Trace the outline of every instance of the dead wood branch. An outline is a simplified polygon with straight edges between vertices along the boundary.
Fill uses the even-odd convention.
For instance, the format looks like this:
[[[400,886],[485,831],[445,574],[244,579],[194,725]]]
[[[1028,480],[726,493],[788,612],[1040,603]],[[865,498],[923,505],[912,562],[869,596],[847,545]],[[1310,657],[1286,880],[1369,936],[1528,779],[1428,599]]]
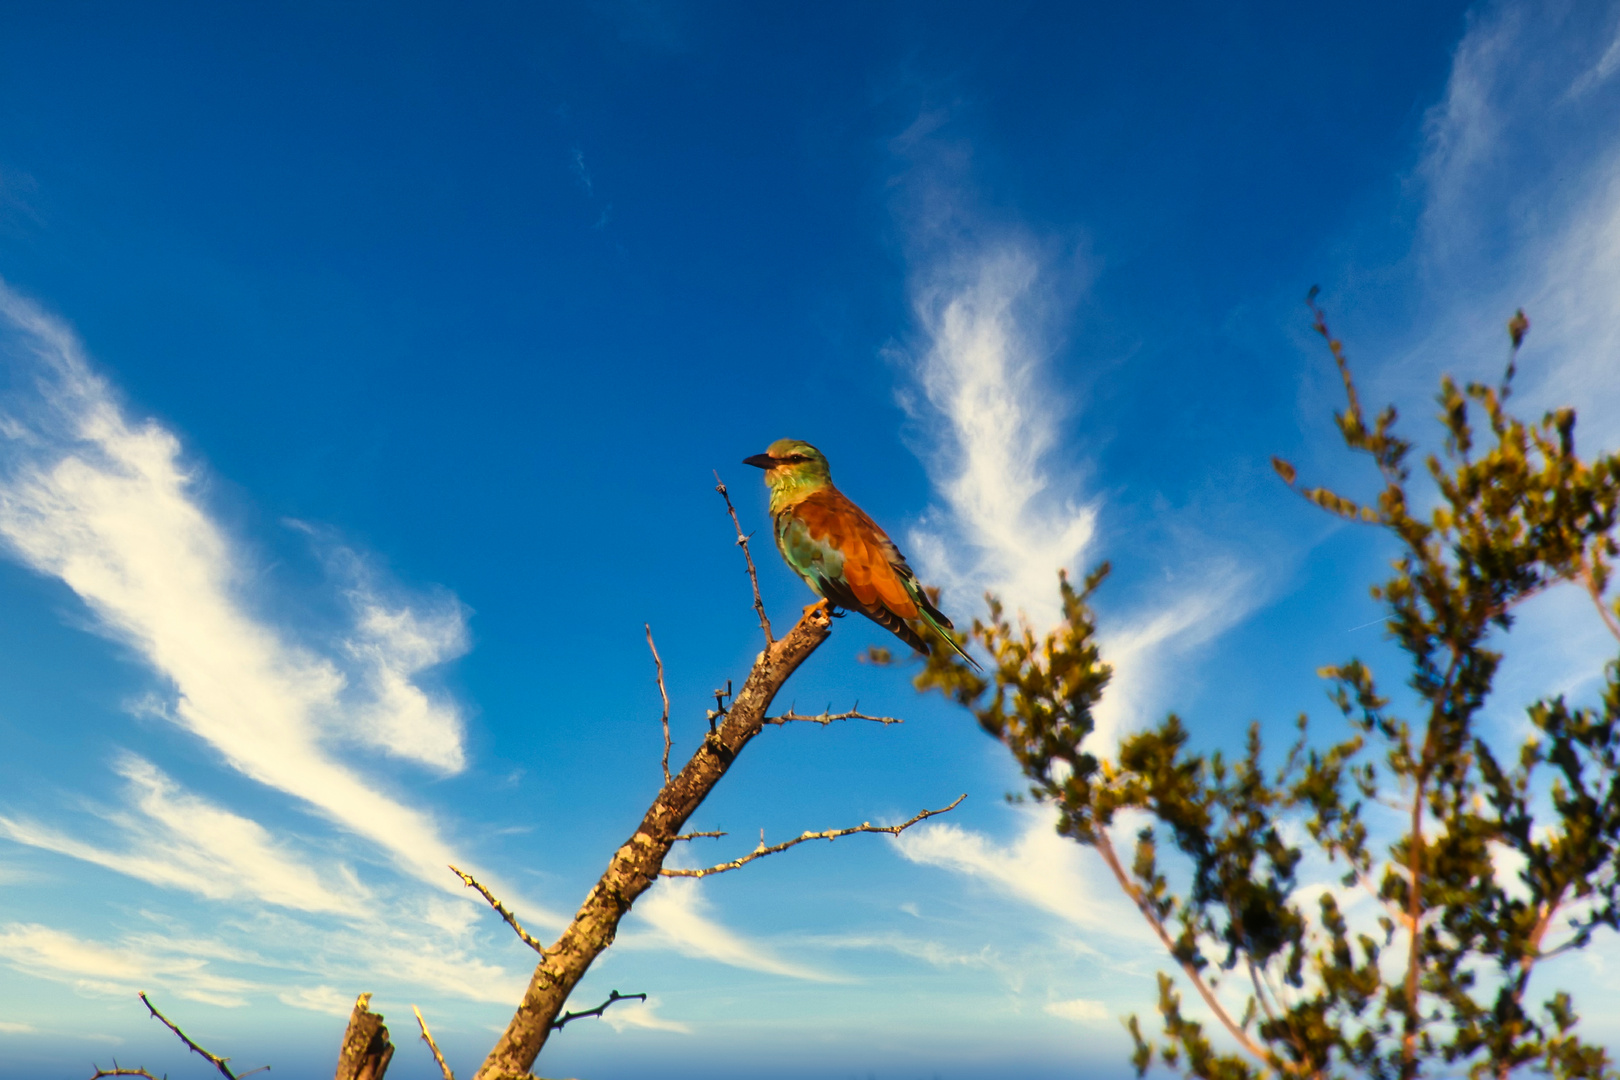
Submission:
[[[717,482],[716,490],[723,498],[737,533],[737,544],[742,548],[753,590],[754,605],[766,638],[767,648],[775,643],[770,623],[764,607],[755,568],[748,545],[750,535],[743,532],[736,511],[729,498],[728,489],[715,470],[714,476]]]
[[[228,1064],[229,1058],[218,1056],[205,1049],[196,1043],[171,1021],[155,1008],[143,990],[138,996],[152,1016],[174,1033],[191,1051],[202,1057],[215,1067],[228,1080],[241,1080],[256,1073],[270,1070],[270,1065],[262,1066],[239,1075],[231,1070]]]
[[[759,847],[749,854],[732,861],[701,869],[659,869],[660,876],[698,878],[739,868],[756,859],[783,851],[799,844],[813,840],[832,840],[858,833],[882,833],[897,835],[914,825],[931,817],[946,813],[958,806],[966,797],[965,793],[946,807],[935,810],[924,810],[901,824],[890,826],[873,826],[869,822],[853,827],[815,832],[806,832],[795,838],[769,847],[765,846],[762,839]]]
[[[699,838],[720,838],[729,834],[724,831],[702,831],[681,834],[674,837],[674,841],[688,841]]]
[[[663,703],[662,724],[664,743],[662,762],[663,782],[668,783],[671,777],[669,769],[669,760],[671,749],[671,740],[669,719],[670,705],[664,681],[664,671],[661,659],[655,644],[649,624],[644,624],[646,631],[647,641],[656,665],[656,681]]]
[[[160,1078],[155,1076],[144,1068],[134,1068],[118,1066],[115,1058],[114,1065],[111,1069],[104,1069],[93,1066],[95,1070],[89,1080],[99,1080],[104,1077],[143,1077],[147,1080],[160,1080]],[[161,1080],[168,1080],[166,1074]]]
[[[461,879],[463,883],[479,892],[494,909],[526,944],[538,953],[544,955],[544,946],[524,929],[510,910],[484,886],[471,876],[450,865],[449,869]]]
[[[445,1080],[456,1080],[453,1073],[432,1036],[418,1007],[413,1004],[412,1008],[420,1027],[421,1037],[427,1044]]]
[[[476,1073],[475,1080],[506,1080],[527,1075],[568,998],[597,956],[613,942],[621,920],[637,898],[657,879],[664,860],[683,827],[749,742],[762,730],[767,710],[786,681],[831,633],[831,619],[824,606],[810,608],[784,639],[769,643],[730,702],[714,731],[706,736],[683,768],[664,785],[633,834],[613,855],[605,871],[584,900],[573,920],[553,945],[544,950],[523,999],[509,1025]],[[762,601],[757,608],[767,628]]]
[[[568,1012],[551,1024],[553,1030],[559,1030],[571,1021],[588,1017],[601,1017],[609,1006],[619,1001],[630,1000],[640,1000],[644,1002],[648,996],[644,993],[639,993],[624,995],[615,990],[610,991],[610,997],[598,1006],[592,1009],[579,1012]]]
[[[902,719],[893,717],[870,715],[859,712],[858,709],[834,714],[829,710],[819,714],[811,715],[799,714],[791,709],[786,713],[773,717],[766,717],[765,724],[782,725],[793,722],[801,722],[814,723],[826,726],[835,721],[852,720],[864,720],[886,725],[904,723]]]
[[[382,1080],[394,1052],[383,1016],[369,1011],[370,993],[363,993],[357,998],[341,1046],[334,1080]]]

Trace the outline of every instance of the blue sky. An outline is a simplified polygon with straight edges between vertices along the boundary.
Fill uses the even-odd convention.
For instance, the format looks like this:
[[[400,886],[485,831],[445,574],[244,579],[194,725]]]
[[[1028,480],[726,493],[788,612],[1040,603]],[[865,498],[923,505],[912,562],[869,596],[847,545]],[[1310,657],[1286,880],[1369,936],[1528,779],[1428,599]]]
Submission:
[[[328,1070],[349,1002],[371,990],[402,1045],[389,1076],[436,1075],[409,1022],[420,1004],[458,1070],[472,1069],[511,1013],[531,956],[442,866],[452,859],[487,881],[543,936],[556,932],[657,789],[660,711],[642,624],[651,624],[667,667],[677,756],[696,745],[710,689],[745,674],[759,635],[711,469],[728,481],[747,529],[765,525],[764,491],[741,459],[783,435],[808,439],[965,620],[992,588],[1037,622],[1051,618],[1056,568],[1115,564],[1099,608],[1117,681],[1100,718],[1104,740],[1175,708],[1205,746],[1232,746],[1252,718],[1281,738],[1299,710],[1328,719],[1317,667],[1361,654],[1399,681],[1366,589],[1389,557],[1377,536],[1338,526],[1280,488],[1269,455],[1352,491],[1370,479],[1333,441],[1334,376],[1300,301],[1316,282],[1373,400],[1395,400],[1422,437],[1437,376],[1499,371],[1507,315],[1523,304],[1535,324],[1522,365],[1524,409],[1574,403],[1588,449],[1620,445],[1620,7],[1596,4],[1262,5],[824,4],[809,8],[607,1],[569,5],[8,5],[0,10],[0,891],[0,1077],[76,1077],[113,1058],[201,1077],[133,998],[144,988],[211,1048],[291,1076]],[[903,715],[903,727],[767,731],[693,823],[732,834],[689,857],[731,858],[756,842],[969,800],[905,837],[803,847],[717,879],[659,884],[578,995],[645,991],[650,1003],[569,1027],[540,1061],[546,1075],[904,1078],[1124,1075],[1123,1013],[1151,1011],[1162,956],[1087,853],[1055,837],[1044,814],[1004,803],[1017,774],[968,717],[855,660],[882,632],[852,617],[792,683],[789,700]],[[1577,603],[1553,593],[1525,611],[1491,721],[1510,737],[1531,694],[1589,695],[1612,644]],[[1620,1041],[1611,939],[1553,974],[1581,993],[1592,1030]],[[811,597],[765,547],[760,581],[779,624]]]

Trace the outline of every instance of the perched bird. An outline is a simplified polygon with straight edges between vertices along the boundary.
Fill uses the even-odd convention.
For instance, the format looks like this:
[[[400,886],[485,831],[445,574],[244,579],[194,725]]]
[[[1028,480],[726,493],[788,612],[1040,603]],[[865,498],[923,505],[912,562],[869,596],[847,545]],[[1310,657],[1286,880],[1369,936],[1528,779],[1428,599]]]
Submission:
[[[800,440],[784,439],[774,442],[766,452],[744,459],[744,463],[764,469],[776,544],[785,562],[829,605],[859,612],[887,629],[918,652],[930,653],[928,643],[909,622],[917,620],[932,627],[962,658],[979,667],[946,632],[953,624],[931,601],[899,550],[880,527],[832,484],[827,458],[813,446]]]

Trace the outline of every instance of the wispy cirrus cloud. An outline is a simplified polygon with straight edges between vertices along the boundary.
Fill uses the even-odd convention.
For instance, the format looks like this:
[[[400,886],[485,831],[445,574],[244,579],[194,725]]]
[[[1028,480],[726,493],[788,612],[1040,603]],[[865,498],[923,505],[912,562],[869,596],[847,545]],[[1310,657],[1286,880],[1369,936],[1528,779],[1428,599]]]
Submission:
[[[1031,808],[1020,812],[1020,832],[1010,844],[1000,844],[984,834],[949,823],[930,824],[910,829],[891,840],[902,856],[914,863],[935,866],[978,880],[1007,896],[1040,909],[1081,930],[1108,934],[1111,938],[1153,943],[1151,934],[1133,909],[1113,887],[1097,857],[1054,830],[1052,815],[1043,808]]]
[[[185,947],[167,948],[153,941],[110,943],[87,939],[38,924],[12,923],[0,927],[0,960],[19,971],[52,981],[68,983],[84,993],[128,996],[152,985],[160,985],[187,999],[225,1007],[243,1007],[249,1003],[247,995],[263,987],[252,981],[218,973],[210,967],[210,958]]]
[[[353,590],[357,622],[349,640],[323,654],[256,614],[247,590],[248,562],[198,499],[198,470],[185,463],[178,438],[155,422],[131,420],[106,381],[94,372],[69,328],[0,285],[0,347],[21,377],[0,411],[0,540],[13,556],[40,573],[60,579],[82,599],[105,634],[127,644],[175,689],[170,714],[175,722],[210,745],[237,772],[295,797],[341,828],[374,842],[407,872],[441,889],[454,890],[443,867],[455,854],[432,815],[385,793],[327,750],[333,737],[367,743],[440,771],[455,771],[463,764],[461,721],[454,708],[429,701],[412,676],[466,648],[459,607],[427,612],[384,604],[375,586],[362,581]]]
[[[651,927],[651,933],[641,932],[620,937],[621,944],[632,948],[649,946],[669,948],[688,956],[711,960],[734,967],[816,982],[841,982],[839,976],[784,959],[768,946],[750,940],[712,919],[696,878],[664,878],[639,900],[634,910],[637,921]]]
[[[15,842],[57,852],[165,887],[178,888],[213,900],[246,899],[308,912],[349,913],[369,895],[347,866],[316,868],[289,851],[260,824],[184,792],[149,761],[128,754],[114,768],[129,783],[129,800],[139,813],[110,812],[105,815],[120,832],[115,847],[100,847],[35,822],[0,815],[0,833]]]
[[[907,536],[926,577],[944,583],[959,603],[988,590],[1041,631],[1060,618],[1057,572],[1066,569],[1072,578],[1102,558],[1098,528],[1106,503],[1087,486],[1094,469],[1085,459],[1085,448],[1069,436],[1081,409],[1056,368],[1063,328],[1096,271],[1090,261],[1012,229],[980,228],[958,194],[966,185],[945,182],[970,156],[951,146],[932,154],[925,147],[944,120],[930,113],[899,141],[923,177],[913,183],[905,218],[913,236],[912,304],[917,333],[910,348],[892,350],[907,377],[898,397],[924,433],[920,452],[940,501]],[[1195,536],[1157,554],[1136,549],[1132,558],[1159,558],[1178,587],[1127,603],[1103,620],[1098,636],[1115,673],[1096,715],[1096,745],[1110,747],[1118,734],[1147,720],[1170,693],[1163,677],[1167,664],[1239,623],[1264,599],[1255,574],[1236,553],[1214,550],[1209,539]]]
[[[1423,150],[1416,168],[1423,223],[1416,250],[1437,315],[1402,366],[1443,367],[1466,377],[1495,377],[1506,347],[1502,324],[1515,308],[1525,306],[1533,323],[1519,378],[1525,412],[1574,403],[1582,412],[1581,431],[1588,441],[1611,447],[1620,441],[1620,381],[1612,376],[1620,348],[1620,127],[1620,5],[1563,6],[1500,2],[1479,8],[1455,51],[1445,93],[1428,114]]]
[[[1081,566],[1095,537],[1097,503],[1082,498],[1077,477],[1054,474],[1051,459],[1059,450],[1059,418],[1041,336],[1050,315],[1040,260],[1024,245],[1009,243],[967,255],[951,256],[921,274],[913,290],[913,309],[925,342],[908,365],[922,398],[902,397],[933,434],[927,460],[944,505],[913,530],[909,540],[925,566],[959,593],[992,590],[1015,608],[1047,622],[1056,615],[1056,571]]]

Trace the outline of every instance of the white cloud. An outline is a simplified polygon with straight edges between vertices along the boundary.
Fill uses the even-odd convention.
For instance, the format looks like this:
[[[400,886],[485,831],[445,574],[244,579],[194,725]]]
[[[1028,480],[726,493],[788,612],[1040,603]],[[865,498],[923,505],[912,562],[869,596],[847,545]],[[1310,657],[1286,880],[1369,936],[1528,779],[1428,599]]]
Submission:
[[[1046,302],[1039,261],[1023,246],[1011,243],[976,256],[950,260],[921,276],[914,291],[914,313],[928,341],[911,368],[928,404],[935,438],[923,460],[935,463],[933,479],[945,502],[945,513],[932,515],[910,534],[910,544],[928,573],[958,592],[992,589],[1011,606],[1049,623],[1057,614],[1056,572],[1060,567],[1079,568],[1095,533],[1096,505],[1079,498],[1079,483],[1054,483],[1046,461],[1057,449],[1059,411],[1042,365],[1043,347],[1038,340]]]
[[[347,994],[324,984],[313,987],[300,987],[278,993],[278,1000],[291,1007],[337,1016],[347,1016],[351,1013],[355,1000],[355,995]]]
[[[1096,854],[1056,832],[1049,809],[1027,808],[1020,811],[1022,829],[1013,843],[1002,847],[983,834],[948,823],[922,825],[906,831],[891,841],[910,862],[937,866],[979,880],[1020,901],[1046,911],[1080,929],[1114,938],[1157,944],[1140,916],[1112,885],[1109,873]]]
[[[84,939],[38,924],[10,923],[0,927],[0,960],[26,974],[71,985],[84,994],[128,995],[155,985],[166,987],[180,997],[223,1007],[240,1007],[249,1004],[245,994],[260,988],[250,981],[219,974],[209,969],[208,960],[184,948],[172,950],[128,943],[116,945]]]
[[[710,918],[696,878],[664,878],[638,900],[633,913],[653,928],[653,933],[620,938],[621,945],[632,947],[651,945],[671,948],[685,955],[712,960],[734,967],[818,982],[843,982],[839,977],[782,959],[766,946],[749,941]]]
[[[1619,12],[1594,5],[1538,10],[1522,4],[1500,3],[1481,9],[1456,49],[1445,95],[1431,111],[1419,168],[1424,226],[1417,252],[1431,294],[1429,331],[1401,366],[1444,367],[1466,377],[1496,378],[1506,354],[1505,321],[1519,305],[1527,309],[1533,327],[1520,364],[1520,411],[1533,417],[1549,407],[1572,404],[1581,410],[1583,446],[1620,444],[1620,382],[1612,374],[1620,348],[1620,126],[1616,124],[1620,87],[1612,78],[1620,63]]]
[[[430,696],[419,683],[423,673],[465,653],[469,647],[465,608],[447,592],[424,602],[409,603],[387,595],[377,573],[347,548],[332,545],[328,563],[353,584],[347,591],[354,619],[354,632],[343,644],[343,651],[353,660],[360,693],[345,712],[340,732],[384,753],[453,773],[464,768],[463,719],[453,703]]]
[[[1064,422],[1072,411],[1049,366],[1058,321],[1071,306],[1062,302],[1090,272],[1082,266],[1060,266],[1025,239],[982,244],[930,218],[930,245],[914,277],[913,308],[924,342],[909,359],[908,371],[921,395],[903,387],[900,400],[927,431],[927,445],[919,453],[943,502],[907,535],[924,578],[944,583],[959,604],[988,590],[1042,631],[1060,618],[1057,572],[1065,568],[1074,580],[1101,556],[1095,551],[1101,500],[1084,493],[1084,466],[1067,459],[1077,448],[1063,444]],[[1261,599],[1252,575],[1227,554],[1194,558],[1188,550],[1204,543],[1197,539],[1161,557],[1176,568],[1177,590],[1165,601],[1143,603],[1101,626],[1103,657],[1115,671],[1098,711],[1095,744],[1109,749],[1116,734],[1145,718],[1163,696],[1160,675],[1169,657],[1208,641],[1243,619]],[[928,189],[942,216],[963,216],[948,197]]]
[[[1166,666],[1179,655],[1209,641],[1237,623],[1255,607],[1261,594],[1254,574],[1231,559],[1212,559],[1177,572],[1174,581],[1197,581],[1197,585],[1174,592],[1171,599],[1124,617],[1117,626],[1104,626],[1098,633],[1103,658],[1114,670],[1105,694],[1093,710],[1095,746],[1112,748],[1121,734],[1150,720],[1173,688],[1163,677]]]
[[[650,997],[643,1001],[620,1002],[602,1013],[602,1019],[618,1032],[630,1028],[665,1031],[689,1035],[692,1029],[686,1024],[659,1016],[656,1012],[661,1005],[659,998]]]
[[[337,654],[320,656],[254,614],[247,595],[250,567],[198,500],[198,474],[183,462],[178,439],[154,421],[132,422],[65,326],[0,285],[0,343],[25,376],[0,414],[0,538],[15,556],[40,573],[59,578],[83,599],[105,633],[129,645],[174,687],[173,720],[214,747],[229,765],[251,778],[292,795],[342,827],[377,844],[407,871],[443,890],[457,889],[444,867],[457,859],[431,815],[385,794],[328,752],[321,740],[335,730],[373,745],[385,737],[394,740],[394,752],[442,770],[460,767],[460,722],[413,687],[412,675],[464,647],[463,632],[448,607],[426,614],[381,604],[372,592],[356,591],[360,624],[346,652],[369,695],[359,703]]]
[[[1110,1019],[1112,1015],[1109,1009],[1103,1002],[1087,999],[1072,999],[1050,1002],[1043,1007],[1043,1011],[1051,1015],[1077,1022],[1086,1023]]]
[[[814,936],[801,939],[805,944],[826,948],[887,951],[922,961],[941,970],[956,967],[1000,967],[999,959],[988,945],[973,952],[953,948],[942,942],[916,938],[899,934],[847,934]],[[914,905],[902,905],[903,910]]]
[[[132,802],[143,815],[112,814],[109,818],[121,828],[123,843],[110,850],[76,840],[48,827],[0,816],[0,833],[19,843],[50,850],[102,866],[162,886],[183,889],[211,899],[250,899],[300,910],[345,913],[368,900],[368,893],[345,867],[330,867],[324,874],[291,856],[261,825],[181,791],[173,781],[145,760],[129,754],[118,763],[116,769],[129,783]]]
[[[0,1035],[21,1034],[26,1034],[33,1033],[37,1031],[35,1027],[29,1024],[9,1021],[0,1021]]]

